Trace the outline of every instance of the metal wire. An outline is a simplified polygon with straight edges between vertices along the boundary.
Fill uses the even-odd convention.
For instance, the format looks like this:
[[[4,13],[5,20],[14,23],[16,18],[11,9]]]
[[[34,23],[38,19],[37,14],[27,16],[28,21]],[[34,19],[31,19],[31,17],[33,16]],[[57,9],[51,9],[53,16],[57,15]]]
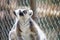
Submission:
[[[59,16],[55,16],[53,15],[53,16],[48,16],[48,15],[43,17],[39,17],[38,24],[40,27],[45,32],[46,35],[48,40],[60,40],[60,17]],[[0,1],[0,4],[1,6],[0,6],[0,14],[3,14],[3,18],[2,15],[0,15],[0,40],[8,40],[8,34],[12,27],[14,23],[14,19],[13,18],[14,16],[12,17],[12,15],[11,15],[13,13],[9,12],[10,10],[9,11],[5,8],[5,6],[6,5],[5,2],[3,0],[2,1]],[[29,4],[29,0],[27,0],[25,1],[25,0],[18,0],[17,2],[18,2],[18,5],[22,6],[20,5],[29,6],[30,4]],[[44,2],[42,2],[42,0],[38,0],[37,4],[42,7],[39,8],[43,8],[43,11],[44,11],[45,4],[44,7],[43,7],[43,5],[38,4],[39,3],[41,2],[41,4],[44,3]],[[8,0],[8,6],[9,5],[11,0],[10,1]],[[1,13],[2,10],[4,10],[5,12]],[[44,15],[45,13],[42,12],[42,13]],[[5,4],[4,6],[3,4]],[[46,7],[48,9],[48,7]],[[47,3],[45,2],[45,3]],[[2,3],[4,3],[2,4]],[[14,0],[15,1],[15,0]],[[3,1],[3,2],[2,1]],[[15,3],[14,4],[15,4]],[[47,6],[47,5],[46,5]],[[13,6],[12,6],[13,7]],[[15,7],[15,6],[14,6]],[[59,9],[59,8],[58,8]],[[47,11],[46,11],[47,12]],[[49,13],[49,12],[48,12]],[[57,13],[56,13],[57,14]]]
[[[0,31],[1,35],[0,33],[1,37],[0,35],[1,40],[8,40],[8,34],[11,29],[13,25],[13,20],[9,13],[7,13],[5,14],[3,19],[0,19],[0,27],[1,31],[0,29],[1,33]]]

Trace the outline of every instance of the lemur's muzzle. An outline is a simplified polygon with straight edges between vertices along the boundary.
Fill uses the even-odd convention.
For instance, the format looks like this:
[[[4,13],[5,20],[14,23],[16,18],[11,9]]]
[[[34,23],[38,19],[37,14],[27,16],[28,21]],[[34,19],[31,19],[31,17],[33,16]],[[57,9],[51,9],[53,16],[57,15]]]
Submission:
[[[20,12],[19,14],[20,16],[24,16],[23,12]]]

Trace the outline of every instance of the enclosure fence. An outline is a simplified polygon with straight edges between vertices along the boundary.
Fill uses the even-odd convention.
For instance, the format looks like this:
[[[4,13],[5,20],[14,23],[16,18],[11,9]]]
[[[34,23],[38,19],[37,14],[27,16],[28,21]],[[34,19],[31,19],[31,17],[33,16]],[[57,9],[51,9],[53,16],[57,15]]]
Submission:
[[[9,32],[11,29],[13,27],[14,21],[15,19],[14,18],[13,12],[11,13],[12,10],[13,10],[14,7],[16,8],[18,5],[19,7],[23,5],[23,6],[29,6],[30,5],[30,1],[29,0],[0,0],[0,40],[8,40],[8,34],[9,34]],[[38,24],[40,27],[44,32],[46,34],[48,40],[60,40],[60,15],[59,16],[45,16],[45,17],[38,17],[39,20],[38,20]],[[45,7],[45,6],[42,6],[42,3],[44,4],[44,3],[46,3],[46,2],[49,3],[50,6],[51,2],[53,2],[54,4],[56,4],[56,5],[59,4],[58,6],[60,5],[59,1],[56,1],[54,0],[49,3],[49,1],[47,0],[46,1],[40,0],[37,1],[37,3],[41,3],[41,4],[37,4],[42,7],[41,8]],[[16,2],[16,1],[18,1]],[[13,7],[11,8],[11,7]],[[42,12],[44,14],[44,13]],[[42,2],[43,1],[43,2]],[[57,3],[57,4],[56,4]],[[47,5],[46,5],[47,6]],[[59,8],[58,8],[59,9]],[[60,14],[60,13],[59,13]]]

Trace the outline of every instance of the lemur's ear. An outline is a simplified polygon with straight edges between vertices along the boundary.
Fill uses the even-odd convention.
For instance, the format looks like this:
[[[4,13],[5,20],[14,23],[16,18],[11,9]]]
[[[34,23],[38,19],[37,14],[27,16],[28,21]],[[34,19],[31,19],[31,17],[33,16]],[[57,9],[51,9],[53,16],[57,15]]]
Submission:
[[[33,11],[31,10],[29,14],[31,17],[33,15]]]
[[[15,11],[13,11],[14,15],[17,16]]]

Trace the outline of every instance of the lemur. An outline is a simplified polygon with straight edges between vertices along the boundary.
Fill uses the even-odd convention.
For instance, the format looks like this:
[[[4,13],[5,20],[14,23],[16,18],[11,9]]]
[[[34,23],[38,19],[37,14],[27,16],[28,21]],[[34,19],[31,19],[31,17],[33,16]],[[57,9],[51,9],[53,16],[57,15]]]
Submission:
[[[33,14],[33,11],[30,9],[16,9],[18,10],[14,10],[14,14],[16,17],[15,23],[12,28],[10,32],[9,33],[9,40],[46,40],[46,35],[44,33],[33,19],[31,18]]]

